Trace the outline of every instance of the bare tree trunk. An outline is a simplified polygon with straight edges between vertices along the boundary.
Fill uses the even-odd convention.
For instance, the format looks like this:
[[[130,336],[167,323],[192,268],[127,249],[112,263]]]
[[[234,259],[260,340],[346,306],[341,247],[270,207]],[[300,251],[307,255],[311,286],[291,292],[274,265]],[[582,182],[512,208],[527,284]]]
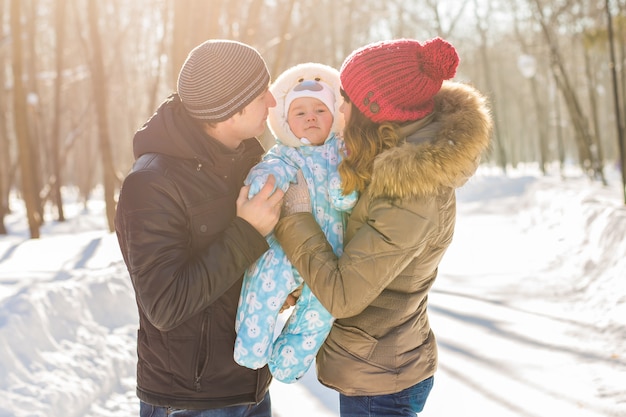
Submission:
[[[25,91],[22,79],[23,73],[21,14],[21,2],[17,0],[11,0],[11,32],[13,36],[12,57],[14,107],[13,111],[15,123],[15,130],[18,143],[22,185],[22,192],[26,208],[29,229],[31,238],[40,238],[39,228],[41,224],[37,194],[36,183],[34,176],[34,162],[31,150],[27,116],[27,107]]]
[[[241,35],[241,41],[248,44],[254,44],[257,39],[260,19],[262,18],[262,13],[261,13],[264,2],[264,0],[252,0],[252,4],[248,8],[248,13],[246,21],[242,28],[243,32]]]
[[[187,20],[188,8],[188,2],[184,2],[175,0],[171,0],[173,11],[172,43],[170,51],[171,63],[171,79],[170,84],[176,89],[178,76],[183,63],[186,59],[189,52],[189,42],[187,38],[189,24]]]
[[[31,114],[29,121],[30,134],[29,134],[31,151],[33,162],[33,177],[35,188],[37,192],[35,196],[39,213],[39,217],[43,223],[44,217],[44,208],[43,201],[40,195],[39,190],[43,190],[43,180],[44,176],[46,159],[42,157],[42,150],[45,155],[46,143],[41,134],[46,132],[42,127],[41,97],[39,93],[37,76],[38,64],[38,56],[35,45],[36,38],[37,34],[38,20],[37,12],[38,8],[37,0],[32,0],[28,3],[22,2],[22,4],[28,6],[28,15],[26,19],[27,24],[28,58],[23,57],[23,62],[27,65],[28,79],[27,93],[29,97],[28,108]]]
[[[591,60],[589,56],[589,51],[587,47],[583,47],[584,51],[585,72],[586,72],[591,115],[594,129],[591,138],[594,147],[596,151],[596,155],[602,170],[603,168],[604,154],[601,140],[600,139],[600,133],[598,107],[596,97],[597,81],[591,66]],[[607,185],[603,174],[601,177],[604,185]]]
[[[570,119],[573,124],[579,152],[580,164],[589,174],[590,178],[601,179],[603,183],[606,183],[603,172],[602,163],[598,158],[593,146],[594,142],[590,133],[587,119],[582,110],[575,90],[570,82],[566,72],[561,58],[555,48],[552,48],[553,57],[552,62],[557,85],[563,95]]]
[[[622,187],[624,203],[626,204],[626,140],[624,130],[624,122],[621,116],[619,90],[617,79],[614,42],[612,16],[610,10],[610,5],[608,0],[606,0],[605,6],[608,19],[608,35],[610,54],[610,64],[613,87],[614,104],[616,117],[618,143],[620,154],[620,165],[622,180]]]
[[[62,196],[61,192],[62,180],[59,152],[59,144],[61,132],[61,116],[62,112],[61,103],[61,89],[63,82],[62,71],[63,73],[63,54],[65,43],[65,30],[66,0],[57,0],[56,5],[56,22],[55,26],[56,36],[56,78],[54,82],[54,115],[53,126],[51,134],[51,171],[52,175],[51,184],[51,194],[57,210],[58,221],[62,222],[65,221]]]
[[[10,213],[9,198],[11,184],[9,180],[9,171],[11,164],[11,159],[10,144],[7,125],[7,109],[5,100],[0,100],[0,235],[6,235],[7,231],[4,220],[6,216]],[[6,85],[6,75],[4,54],[0,54],[0,85]],[[0,0],[0,21],[4,21],[5,2]]]
[[[514,6],[514,11],[515,21],[514,30],[516,38],[520,45],[523,53],[533,57],[534,67],[531,74],[522,74],[529,79],[537,123],[536,124],[538,141],[540,156],[540,168],[543,175],[546,175],[548,165],[550,161],[548,137],[548,122],[546,116],[546,106],[544,105],[545,97],[542,98],[539,91],[539,87],[536,75],[537,70],[536,57],[530,54],[527,39],[522,33],[520,29],[520,23],[517,18],[518,12]]]
[[[176,86],[179,72],[190,50],[204,41],[213,37],[219,35],[219,21],[223,0],[215,0],[208,2],[205,0],[189,0],[185,1],[175,0],[171,0],[174,12],[174,21],[172,33],[173,39],[171,47],[171,60],[172,86]]]
[[[152,114],[155,110],[160,99],[158,96],[159,89],[159,85],[161,81],[162,65],[162,59],[157,59],[158,67],[156,71],[156,75],[150,89],[150,98],[148,101],[147,108],[148,114]],[[168,35],[167,37],[168,29],[168,25],[164,23],[164,31],[163,36],[159,45],[158,57],[166,54]],[[170,11],[168,2],[163,2],[163,12],[164,20],[166,21]]]
[[[444,26],[441,15],[439,11],[439,6],[442,2],[438,0],[426,0],[427,5],[433,12],[435,16],[435,23],[437,35],[445,39],[447,39],[454,30],[465,14],[465,10],[469,2],[465,1],[461,3],[460,7],[453,13],[453,17],[446,22],[447,26],[447,30]],[[476,1],[474,0],[474,9],[476,14],[477,6]],[[414,19],[416,24],[420,24],[419,19]],[[480,19],[476,22],[480,25]],[[475,14],[476,18],[479,19],[479,16]]]
[[[291,24],[291,18],[293,10],[296,0],[289,0],[288,7],[284,15],[284,19],[280,27],[278,46],[273,66],[271,73],[277,76],[282,66],[282,60],[285,55],[284,51],[287,43],[289,42],[287,35],[289,32]]]
[[[9,200],[10,189],[9,174],[9,169],[11,165],[10,158],[10,147],[7,133],[6,118],[6,109],[4,104],[4,100],[0,100],[0,235],[7,235],[7,230],[4,221],[5,217],[10,213]],[[4,81],[5,77],[4,70],[0,70],[0,84],[5,85]],[[0,59],[0,69],[4,67],[4,60]],[[1,12],[0,14],[0,21],[1,19]]]
[[[104,197],[106,208],[106,215],[108,223],[109,231],[114,231],[115,202],[114,197],[117,179],[112,158],[111,145],[108,122],[108,92],[102,53],[101,40],[98,27],[98,2],[94,1],[88,1],[88,9],[91,45],[93,49],[93,55],[90,63],[91,69],[98,130],[99,146],[99,150],[101,159],[104,189]]]
[[[484,81],[487,91],[486,92],[490,97],[493,101],[493,92],[494,90],[492,82],[493,76],[489,62],[487,40],[487,31],[485,27],[480,24],[485,21],[480,16],[476,15],[477,25],[477,30],[480,36],[481,42],[479,49],[480,58],[484,69],[485,78]],[[494,141],[498,156],[498,163],[505,174],[507,171],[507,166],[509,162],[502,133],[499,127],[499,112],[496,111],[496,103],[492,103],[492,109],[494,124]],[[474,0],[475,11],[478,11],[477,0]]]
[[[535,12],[538,17],[537,21],[541,27],[545,39],[549,46],[551,58],[551,68],[556,80],[557,86],[563,95],[568,112],[575,131],[576,141],[578,148],[581,167],[586,170],[589,176],[595,179],[601,179],[603,183],[606,183],[603,171],[603,162],[599,160],[593,146],[593,141],[589,131],[587,119],[584,114],[580,105],[576,91],[568,77],[558,46],[543,13],[542,5],[539,0],[535,0]]]
[[[532,77],[530,80],[533,99],[537,113],[536,112],[537,120],[538,137],[540,156],[540,166],[542,174],[545,175],[549,161],[549,147],[547,135],[547,127],[545,107],[542,103],[540,96],[538,83],[536,78]]]
[[[559,167],[562,179],[565,178],[565,174],[564,170],[565,166],[565,145],[564,140],[563,129],[561,121],[562,117],[561,106],[561,97],[556,90],[556,80],[553,74],[554,86],[549,90],[554,91],[553,98],[555,105],[556,126],[557,148],[558,153]]]
[[[613,47],[619,51],[619,57],[615,58],[615,62],[626,63],[626,19],[623,18],[619,20],[618,33],[618,37],[612,36],[613,41],[618,43],[617,47],[613,43]],[[621,80],[621,94],[622,102],[626,99],[626,65],[620,65],[620,74],[615,73],[615,82],[617,83],[620,78]],[[617,113],[618,119],[622,121],[622,134],[626,135],[624,123],[626,119],[626,105],[622,105],[621,112]],[[626,1],[618,1],[618,16],[626,16]],[[626,166],[622,164],[622,170],[626,171]],[[626,173],[623,173],[624,179],[626,182]],[[626,142],[626,136],[621,138]],[[611,25],[611,30],[613,33],[613,25]],[[626,148],[626,143],[622,145]],[[624,158],[626,163],[626,154]],[[614,55],[618,55],[615,52]],[[614,66],[613,69],[617,69]]]
[[[348,0],[348,3],[344,5],[343,2],[338,3],[344,7],[344,11],[348,17],[344,25],[344,33],[342,49],[344,51],[344,55],[347,56],[352,50],[353,46],[352,44],[355,32],[355,27],[356,25],[358,30],[358,24],[350,18],[350,11],[356,8],[360,1],[361,0]]]

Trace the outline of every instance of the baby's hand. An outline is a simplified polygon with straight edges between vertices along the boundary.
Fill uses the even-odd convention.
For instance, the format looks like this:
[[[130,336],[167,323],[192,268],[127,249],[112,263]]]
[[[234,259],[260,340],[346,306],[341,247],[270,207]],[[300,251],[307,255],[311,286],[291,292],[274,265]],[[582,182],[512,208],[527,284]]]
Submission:
[[[280,313],[294,306],[296,303],[301,294],[302,294],[303,284],[300,285],[300,286],[296,288],[293,292],[288,295],[284,303],[279,312]]]

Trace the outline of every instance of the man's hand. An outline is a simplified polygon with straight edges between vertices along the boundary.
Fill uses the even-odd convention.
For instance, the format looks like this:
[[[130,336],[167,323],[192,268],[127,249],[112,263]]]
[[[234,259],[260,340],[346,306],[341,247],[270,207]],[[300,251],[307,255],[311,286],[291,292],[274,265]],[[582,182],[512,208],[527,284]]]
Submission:
[[[271,232],[278,221],[280,216],[283,195],[283,191],[277,188],[273,193],[275,181],[274,177],[270,175],[266,183],[260,191],[249,200],[248,195],[250,186],[244,186],[241,190],[236,203],[237,207],[237,216],[245,220],[257,230],[261,235],[266,236]]]

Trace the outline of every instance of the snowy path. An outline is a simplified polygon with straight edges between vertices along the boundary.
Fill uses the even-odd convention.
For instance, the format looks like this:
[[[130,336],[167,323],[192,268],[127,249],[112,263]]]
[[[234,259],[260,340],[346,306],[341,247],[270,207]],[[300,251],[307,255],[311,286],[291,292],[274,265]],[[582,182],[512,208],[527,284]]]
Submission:
[[[611,352],[597,340],[594,329],[584,324],[534,311],[525,311],[498,301],[461,293],[439,291],[433,294],[432,323],[439,330],[440,368],[436,377],[437,385],[429,401],[425,415],[440,416],[462,415],[467,416],[532,417],[554,416],[585,417],[624,416],[624,407],[611,406],[611,390],[624,389],[626,364],[611,357]]]
[[[567,417],[593,417],[626,416],[626,358],[624,350],[624,339],[600,322],[594,322],[594,315],[585,309],[581,311],[574,302],[585,295],[568,289],[577,287],[572,268],[575,256],[586,257],[587,253],[578,254],[572,249],[579,243],[567,228],[578,225],[555,226],[549,221],[536,227],[527,227],[533,220],[516,197],[500,199],[497,210],[493,210],[493,201],[466,202],[460,192],[459,219],[453,244],[441,266],[441,274],[430,297],[431,323],[437,335],[440,349],[440,367],[436,377],[436,384],[423,415],[432,416]],[[589,234],[588,224],[580,224],[579,235]],[[575,211],[582,209],[574,202],[563,202]]]

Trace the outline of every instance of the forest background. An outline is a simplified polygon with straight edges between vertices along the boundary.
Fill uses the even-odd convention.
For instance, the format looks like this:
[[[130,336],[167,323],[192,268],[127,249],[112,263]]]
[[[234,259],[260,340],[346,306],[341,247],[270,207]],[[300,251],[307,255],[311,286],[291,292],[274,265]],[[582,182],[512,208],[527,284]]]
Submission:
[[[606,183],[605,166],[626,166],[624,130],[626,86],[626,0],[325,0],[63,0],[0,0],[0,85],[5,86],[0,102],[0,235],[7,233],[3,220],[11,211],[9,193],[16,192],[25,203],[30,237],[37,238],[44,220],[64,221],[63,194],[68,187],[77,188],[85,205],[96,188],[103,190],[108,228],[112,231],[116,199],[122,179],[132,165],[132,138],[135,131],[150,117],[160,102],[175,90],[178,72],[190,49],[209,38],[230,38],[255,46],[265,58],[273,78],[292,65],[310,60],[338,67],[352,50],[372,41],[405,37],[425,40],[440,36],[454,44],[462,58],[456,80],[471,83],[490,97],[495,121],[494,146],[483,162],[505,171],[521,163],[534,162],[544,171],[551,165],[578,164],[591,180]],[[44,219],[45,204],[52,205],[55,219]],[[272,144],[267,131],[262,143]],[[626,184],[626,177],[622,169],[622,184]]]

